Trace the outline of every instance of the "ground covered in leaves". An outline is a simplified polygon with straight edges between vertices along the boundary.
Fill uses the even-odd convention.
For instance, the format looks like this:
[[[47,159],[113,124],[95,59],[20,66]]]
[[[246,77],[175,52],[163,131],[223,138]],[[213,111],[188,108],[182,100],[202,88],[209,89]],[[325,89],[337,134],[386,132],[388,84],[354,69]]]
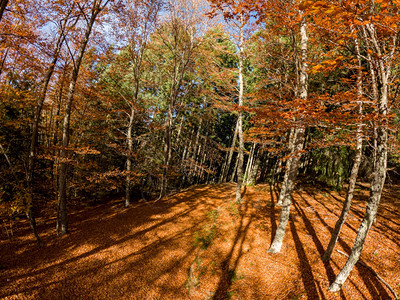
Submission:
[[[390,291],[364,266],[357,264],[340,293],[332,294],[327,288],[346,261],[346,256],[334,250],[330,263],[323,263],[320,258],[329,241],[330,235],[341,209],[344,194],[305,185],[295,191],[292,212],[281,254],[266,253],[279,220],[279,208],[275,206],[278,190],[268,185],[259,185],[245,188],[242,206],[234,204],[235,184],[216,185],[197,186],[157,202],[141,201],[124,210],[122,199],[110,201],[77,211],[70,216],[71,234],[57,238],[54,231],[55,219],[38,219],[39,231],[46,245],[39,249],[33,240],[26,221],[17,221],[14,225],[14,241],[9,242],[3,228],[0,244],[0,298],[13,299],[304,299],[393,299]],[[370,232],[361,257],[362,261],[370,266],[399,293],[400,289],[400,186],[392,186],[385,190],[377,219]],[[366,188],[358,186],[351,214],[335,249],[349,253],[364,211],[368,193]]]

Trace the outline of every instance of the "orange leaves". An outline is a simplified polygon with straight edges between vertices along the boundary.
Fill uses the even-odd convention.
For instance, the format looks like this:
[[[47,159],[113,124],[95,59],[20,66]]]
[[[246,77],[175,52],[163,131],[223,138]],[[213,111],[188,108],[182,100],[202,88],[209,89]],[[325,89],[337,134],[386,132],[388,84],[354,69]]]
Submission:
[[[311,67],[311,73],[314,74],[322,72],[322,73],[327,72],[331,72],[343,66],[345,62],[346,58],[343,56],[339,55],[337,57],[325,60]]]

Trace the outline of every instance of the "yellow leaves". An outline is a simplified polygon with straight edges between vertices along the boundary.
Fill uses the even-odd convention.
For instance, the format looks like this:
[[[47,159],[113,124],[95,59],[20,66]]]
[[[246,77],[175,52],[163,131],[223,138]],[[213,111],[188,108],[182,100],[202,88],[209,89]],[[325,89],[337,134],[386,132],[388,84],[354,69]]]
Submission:
[[[313,66],[311,70],[311,73],[316,74],[314,73],[318,73],[324,70],[324,66],[323,66],[320,64]]]
[[[97,150],[93,149],[90,149],[87,145],[86,147],[82,147],[74,150],[75,153],[78,154],[83,155],[87,155],[91,154],[92,155],[97,155],[101,153]]]

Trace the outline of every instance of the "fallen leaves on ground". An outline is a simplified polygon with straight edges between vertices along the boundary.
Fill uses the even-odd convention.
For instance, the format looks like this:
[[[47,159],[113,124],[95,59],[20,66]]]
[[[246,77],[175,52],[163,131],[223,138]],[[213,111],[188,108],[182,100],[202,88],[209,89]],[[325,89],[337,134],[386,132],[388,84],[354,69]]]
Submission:
[[[39,249],[35,244],[26,221],[19,221],[14,225],[15,237],[13,242],[8,241],[3,231],[0,244],[0,262],[2,266],[0,281],[0,297],[7,299],[350,299],[391,299],[391,292],[367,269],[358,263],[340,292],[335,294],[328,291],[328,287],[346,261],[346,256],[334,250],[330,262],[323,263],[320,258],[329,241],[330,235],[340,212],[344,194],[307,186],[294,192],[290,219],[281,253],[271,254],[266,252],[277,226],[280,208],[274,206],[279,190],[269,185],[259,185],[244,189],[243,204],[235,205],[235,184],[225,184],[196,186],[156,202],[141,201],[124,210],[122,199],[108,202],[73,213],[70,217],[71,234],[56,238],[53,219],[38,219],[39,229],[46,246]],[[400,282],[400,215],[399,186],[393,186],[385,190],[376,222],[371,229],[360,259],[370,266],[395,289],[399,292]],[[349,254],[364,212],[368,192],[364,187],[356,192],[352,210],[344,227],[336,248]],[[202,249],[194,238],[212,229],[216,231],[209,238],[211,243]],[[210,212],[219,212],[210,219]]]

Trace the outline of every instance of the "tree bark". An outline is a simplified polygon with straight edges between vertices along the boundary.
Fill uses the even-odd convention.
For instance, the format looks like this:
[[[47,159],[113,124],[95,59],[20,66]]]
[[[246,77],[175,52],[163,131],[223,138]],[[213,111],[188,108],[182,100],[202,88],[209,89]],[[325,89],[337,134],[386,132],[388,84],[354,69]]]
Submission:
[[[230,182],[233,182],[237,174],[238,163],[239,159],[237,155],[235,162],[235,164],[231,177]]]
[[[133,141],[132,134],[135,111],[132,107],[131,109],[131,113],[129,117],[129,123],[127,131],[127,146],[128,150],[126,164],[126,169],[127,173],[126,176],[125,207],[129,206],[131,202],[131,179],[132,163],[132,159],[131,157],[133,149]]]
[[[240,25],[239,58],[239,79],[238,77],[239,85],[239,90],[238,105],[239,109],[238,116],[238,132],[239,142],[238,157],[237,176],[236,199],[237,203],[241,202],[241,189],[243,182],[243,171],[244,149],[244,140],[242,124],[243,122],[243,111],[242,113],[244,90],[243,70],[244,50],[244,35],[243,31],[244,23],[243,12],[240,17],[240,21],[241,21]]]
[[[256,143],[253,143],[252,147],[251,148],[247,162],[246,169],[244,177],[244,183],[245,185],[249,185],[250,183],[249,179],[250,173],[252,169],[254,160],[255,153]]]
[[[277,206],[281,206],[283,205],[283,201],[286,195],[287,187],[288,185],[289,175],[291,168],[293,158],[293,154],[295,151],[294,149],[296,136],[295,133],[296,132],[295,128],[291,128],[290,131],[288,144],[289,153],[289,157],[286,162],[286,168],[284,178],[281,189],[278,201],[276,204]]]
[[[292,160],[290,166],[286,171],[288,173],[287,177],[288,177],[282,205],[278,227],[273,241],[268,251],[268,252],[273,253],[280,252],[290,213],[291,199],[294,186],[298,171],[298,166],[301,155],[301,151],[303,150],[305,135],[305,128],[300,125],[295,129],[294,136],[295,145],[294,148],[294,153],[292,153]],[[304,16],[300,25],[301,49],[301,58],[299,82],[300,98],[306,100],[308,96],[308,91],[307,84],[308,86],[307,63],[307,43],[308,39],[307,34],[307,24]]]
[[[362,119],[357,126],[356,141],[356,153],[353,166],[351,172],[347,194],[340,217],[339,218],[332,233],[330,241],[326,250],[322,257],[322,260],[325,261],[329,260],[339,236],[340,231],[346,220],[348,214],[350,210],[352,200],[355,186],[362,157],[362,146],[363,142],[362,133]],[[363,95],[362,82],[362,65],[359,46],[357,38],[355,40],[355,45],[357,53],[358,64],[357,81],[357,94],[359,109],[359,115],[361,119],[363,109],[363,104],[362,99]]]
[[[379,101],[377,107],[377,111],[380,117],[379,123],[376,127],[376,146],[374,158],[375,163],[373,179],[370,188],[370,194],[363,220],[358,231],[351,253],[345,265],[329,288],[330,291],[335,292],[339,290],[350,274],[354,266],[358,261],[369,230],[375,220],[386,176],[387,160],[387,145],[388,137],[387,126],[388,92],[389,81],[391,70],[391,64],[393,60],[395,50],[397,47],[397,37],[393,36],[393,42],[391,51],[384,57],[383,50],[377,40],[377,34],[375,30],[374,25],[370,23],[364,27],[369,33],[369,38],[366,37],[367,44],[371,41],[370,47],[377,55],[377,59],[376,64],[378,76],[380,83],[380,92]]]
[[[285,235],[286,229],[290,214],[291,199],[296,177],[298,172],[298,165],[300,158],[300,153],[303,148],[304,140],[304,128],[301,127],[296,129],[295,138],[296,144],[295,148],[296,152],[293,157],[290,169],[286,170],[288,173],[288,181],[285,195],[283,199],[279,222],[277,230],[273,241],[268,251],[270,253],[276,253],[280,252],[283,241]]]
[[[164,161],[161,190],[159,198],[160,199],[165,196],[166,196],[167,192],[168,178],[167,178],[169,171],[169,167],[171,156],[171,136],[172,120],[173,116],[172,112],[173,108],[172,102],[168,107],[167,113],[167,117],[164,134]]]
[[[381,196],[386,176],[387,154],[387,133],[386,128],[380,126],[377,130],[377,143],[378,147],[377,152],[377,163],[372,183],[371,182],[370,194],[364,218],[358,231],[356,239],[353,246],[352,251],[345,265],[329,288],[330,291],[334,292],[340,290],[344,282],[345,282],[353,268],[359,259],[367,234],[375,219]]]

